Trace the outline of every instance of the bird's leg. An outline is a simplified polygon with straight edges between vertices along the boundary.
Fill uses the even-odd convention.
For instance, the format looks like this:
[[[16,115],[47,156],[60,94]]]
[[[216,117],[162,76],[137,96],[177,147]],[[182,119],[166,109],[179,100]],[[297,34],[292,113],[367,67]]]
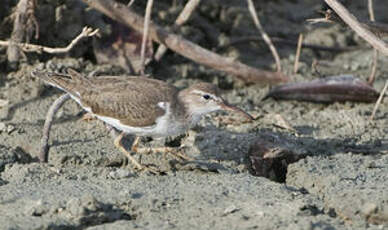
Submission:
[[[137,153],[141,154],[158,153],[165,153],[169,154],[174,157],[181,160],[182,159],[188,161],[190,161],[194,159],[190,157],[183,153],[182,152],[182,147],[157,147],[155,148],[139,148],[137,149]]]
[[[131,148],[131,152],[132,151],[137,153],[138,151],[138,146],[140,141],[140,137],[138,136],[136,136]]]
[[[136,150],[132,150],[135,151],[140,154],[159,153],[165,153],[169,154],[174,157],[180,160],[182,159],[188,161],[192,161],[193,159],[182,152],[184,146],[181,145],[177,147],[166,147],[168,146],[163,147],[145,148],[139,148],[137,147],[138,143],[138,140],[135,140],[134,145],[136,142]],[[182,138],[186,138],[188,136],[186,135]]]
[[[122,152],[123,152],[128,159],[134,164],[134,166],[140,170],[144,169],[144,167],[139,163],[137,161],[124,147],[121,142],[123,137],[124,137],[124,133],[123,131],[120,135],[115,138],[114,143],[117,148]]]
[[[188,156],[183,152],[184,148],[184,146],[181,146],[176,148],[170,147],[164,147],[166,148],[165,152],[175,157],[177,157],[184,160],[189,161],[193,161],[194,159]]]
[[[184,153],[184,148],[187,147],[183,144],[182,143],[187,137],[188,139],[189,134],[187,131],[181,139],[180,142],[180,146],[176,148],[166,147],[164,148],[167,148],[167,153],[176,157],[178,157],[187,161],[193,161],[194,159],[188,156]]]
[[[118,131],[112,126],[106,123],[104,123],[106,128],[113,140],[115,140],[121,133]],[[124,166],[128,165],[128,159],[125,154],[123,157],[124,157],[123,161],[122,166]]]

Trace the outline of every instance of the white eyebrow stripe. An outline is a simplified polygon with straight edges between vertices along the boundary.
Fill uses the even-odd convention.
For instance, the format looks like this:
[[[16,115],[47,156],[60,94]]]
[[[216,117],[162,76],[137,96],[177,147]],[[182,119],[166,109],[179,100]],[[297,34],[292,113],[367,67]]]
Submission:
[[[201,94],[207,94],[215,98],[218,98],[213,94],[209,93],[199,90],[193,90],[193,93],[199,94],[203,95]]]

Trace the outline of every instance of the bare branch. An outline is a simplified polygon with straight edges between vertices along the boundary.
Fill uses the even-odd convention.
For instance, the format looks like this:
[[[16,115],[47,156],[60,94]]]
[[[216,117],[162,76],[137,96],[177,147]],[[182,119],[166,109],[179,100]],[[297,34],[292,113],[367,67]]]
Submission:
[[[199,4],[201,0],[190,0],[185,6],[184,8],[178,17],[175,22],[175,26],[180,26],[184,24],[190,17],[196,8]],[[162,44],[161,44],[156,52],[155,56],[155,60],[159,61],[163,56],[167,50],[167,47]]]
[[[304,34],[300,33],[298,40],[296,53],[294,67],[294,73],[296,74],[298,70],[299,61],[300,57],[301,49],[303,41],[303,35]]]
[[[370,120],[373,120],[377,111],[378,108],[381,103],[386,91],[388,87],[388,79],[385,83],[385,85],[381,92],[379,97],[378,100],[377,100],[372,113],[370,117]]]
[[[177,35],[170,33],[151,22],[149,26],[149,35],[152,40],[165,45],[170,49],[198,63],[209,66],[218,70],[226,72],[235,76],[246,83],[277,84],[288,81],[288,77],[282,73],[266,71],[251,67],[230,58],[223,57],[215,53],[201,47]],[[107,0],[82,0],[90,6],[100,11],[111,18],[132,28],[137,31],[142,32],[143,30],[144,19],[140,16],[136,14],[124,4]]]
[[[130,0],[128,4],[127,3],[127,7],[131,7],[135,0]]]
[[[331,52],[337,52],[352,51],[358,49],[357,47],[333,47],[317,45],[312,44],[302,43],[302,48],[307,48],[315,50]],[[255,36],[244,36],[246,37],[242,37],[232,38],[229,43],[222,45],[218,46],[216,49],[218,51],[223,49],[240,43],[244,43],[252,41],[258,41],[256,42],[263,41],[263,39],[262,38]],[[286,39],[277,37],[272,37],[271,39],[273,42],[290,46],[297,46],[297,42],[295,42],[291,40]]]
[[[340,3],[336,0],[325,0],[326,3],[337,13],[339,17],[361,37],[383,54],[388,56],[388,45],[374,34],[359,23],[355,17]]]
[[[274,58],[276,63],[278,73],[279,72],[281,72],[281,68],[280,59],[277,51],[270,38],[266,32],[265,31],[260,22],[256,12],[255,7],[252,0],[247,0],[248,4],[248,7],[254,22],[257,28],[260,32],[264,41],[266,42],[269,47]]]
[[[16,45],[20,48],[25,52],[35,52],[39,53],[44,52],[53,54],[57,54],[69,52],[80,40],[86,37],[90,37],[94,36],[98,33],[98,29],[94,30],[90,28],[86,27],[84,27],[81,33],[73,40],[71,42],[69,45],[63,48],[55,48],[47,47],[39,45],[24,43],[13,43],[10,41],[1,41],[0,39],[0,46],[10,46],[10,44]]]
[[[12,65],[16,65],[20,58],[23,55],[19,48],[15,43],[19,43],[25,41],[25,39],[28,35],[27,31],[27,27],[29,19],[28,15],[28,11],[31,4],[29,4],[31,0],[20,0],[17,5],[16,8],[14,15],[13,31],[12,32],[9,45],[7,49],[7,56],[8,62]]]
[[[145,15],[144,26],[142,43],[141,48],[141,58],[140,62],[141,62],[140,72],[143,76],[144,75],[145,65],[145,53],[148,36],[150,20],[153,2],[153,0],[148,0],[147,3]]]
[[[377,49],[374,49],[372,65],[371,72],[368,79],[368,84],[372,85],[375,79],[376,71],[377,73],[377,68],[378,54],[379,54]]]
[[[70,96],[71,95],[66,93],[54,101],[54,102],[51,106],[46,116],[46,119],[44,124],[43,133],[41,140],[41,146],[39,154],[39,160],[42,162],[47,162],[49,147],[48,143],[50,135],[50,132],[54,117],[56,113],[65,102],[71,98]]]
[[[373,0],[368,0],[368,8],[370,19],[371,21],[375,21],[375,19],[373,7]]]
[[[377,68],[377,62],[379,54],[377,49],[374,49],[373,58],[372,66],[370,75],[368,79],[368,83],[371,85],[372,85],[375,79],[376,72]],[[368,0],[368,8],[370,20],[373,22],[375,21],[375,19],[373,7],[373,0]]]

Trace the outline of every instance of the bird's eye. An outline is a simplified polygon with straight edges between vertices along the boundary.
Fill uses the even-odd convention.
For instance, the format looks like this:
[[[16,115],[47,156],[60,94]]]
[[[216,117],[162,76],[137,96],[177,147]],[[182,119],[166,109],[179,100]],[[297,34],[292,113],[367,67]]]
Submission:
[[[211,98],[210,95],[206,94],[204,96],[203,94],[203,98],[206,100],[209,100]]]

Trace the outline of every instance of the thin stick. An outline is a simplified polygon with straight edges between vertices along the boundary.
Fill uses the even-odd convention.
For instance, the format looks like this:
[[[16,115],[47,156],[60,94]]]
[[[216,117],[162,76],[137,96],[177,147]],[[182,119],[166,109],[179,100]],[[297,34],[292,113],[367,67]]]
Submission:
[[[375,76],[377,71],[377,66],[379,53],[377,49],[374,49],[373,57],[373,61],[370,75],[368,79],[368,84],[372,85],[373,84],[375,80]]]
[[[70,94],[64,94],[54,101],[54,102],[51,106],[46,116],[46,119],[44,124],[43,133],[41,140],[41,144],[40,148],[39,157],[40,162],[47,162],[48,160],[48,155],[49,147],[48,143],[50,135],[50,132],[54,117],[56,113],[59,109],[66,101],[70,99]]]
[[[14,44],[17,43],[23,42],[26,36],[26,27],[28,19],[27,13],[29,0],[21,0],[17,3],[15,14],[14,12],[15,17],[13,25],[13,30],[11,36],[9,45],[7,49],[7,56],[8,62],[12,65],[16,65],[19,60],[21,55],[22,55],[20,50],[18,46]]]
[[[388,35],[388,25],[384,23],[379,22],[379,23],[368,21],[359,21],[360,25],[364,27],[365,29],[379,37],[387,37]],[[333,11],[329,10],[328,9],[325,13],[325,18],[307,19],[306,21],[310,22],[312,24],[323,22],[324,23],[334,23],[339,22],[343,23],[343,20],[337,16],[333,15]]]
[[[371,86],[375,80],[376,71],[377,69],[378,51],[377,49],[374,49],[373,58],[372,66],[370,75],[368,79],[368,82]],[[373,0],[368,0],[368,8],[370,20],[373,22],[375,21],[375,19],[373,7]]]
[[[350,12],[340,3],[336,0],[325,0],[326,3],[337,13],[339,17],[361,37],[383,54],[388,56],[388,45],[374,34],[368,30],[364,28]]]
[[[130,0],[130,1],[127,5],[127,7],[131,7],[135,0]]]
[[[80,40],[86,37],[89,37],[94,36],[98,33],[98,29],[94,30],[90,28],[86,27],[84,27],[81,33],[73,40],[71,42],[69,45],[63,48],[55,48],[47,47],[39,45],[24,43],[13,43],[10,41],[1,41],[0,39],[0,46],[10,46],[10,44],[16,45],[20,48],[25,52],[35,52],[39,53],[44,52],[54,54],[68,53]]]
[[[332,47],[317,45],[305,43],[302,43],[302,48],[307,48],[311,49],[316,50],[331,52],[337,52],[352,51],[360,48],[355,47]],[[263,41],[263,39],[256,36],[243,36],[245,37],[232,38],[229,43],[219,46],[215,49],[218,51],[223,49],[240,43],[244,43],[252,41]],[[277,43],[292,46],[297,46],[297,43],[291,40],[289,40],[277,37],[272,37],[271,40],[275,43]]]
[[[381,92],[379,97],[378,100],[377,100],[372,113],[370,117],[370,120],[373,120],[375,116],[377,110],[382,101],[383,98],[388,87],[388,79],[385,83],[385,85],[382,91]]]
[[[278,84],[282,82],[286,82],[290,79],[282,73],[278,72],[272,72],[254,68],[237,61],[219,55],[195,44],[179,36],[165,30],[151,22],[149,26],[149,36],[152,40],[165,45],[170,49],[185,57],[190,59],[200,64],[206,65],[218,70],[226,72],[238,78],[247,84],[258,83],[263,84]],[[125,5],[115,1],[103,0],[82,0],[93,8],[98,10],[109,17],[121,23],[130,27],[138,32],[142,33],[144,19],[135,13]]]
[[[174,24],[178,27],[179,26],[183,25],[190,17],[199,4],[201,0],[190,0],[185,6],[184,8],[179,15]],[[158,48],[155,55],[155,60],[158,61],[161,59],[167,50],[167,48],[165,45],[161,44]]]
[[[301,50],[303,39],[303,35],[301,32],[299,35],[297,47],[295,59],[294,68],[294,74],[296,74],[298,70],[299,61],[300,57]]]
[[[375,20],[373,5],[373,0],[368,0],[368,8],[370,19],[370,20],[374,22]]]
[[[260,22],[256,12],[255,7],[252,0],[247,0],[248,4],[248,7],[254,22],[257,28],[260,32],[264,41],[266,42],[269,47],[274,58],[276,63],[277,68],[277,72],[281,72],[281,68],[280,59],[277,51],[270,38],[266,32],[265,31]]]
[[[145,65],[145,53],[147,42],[148,37],[150,20],[153,2],[153,0],[148,0],[147,3],[145,15],[144,26],[142,43],[141,50],[141,65],[140,72],[143,76],[144,75]]]

